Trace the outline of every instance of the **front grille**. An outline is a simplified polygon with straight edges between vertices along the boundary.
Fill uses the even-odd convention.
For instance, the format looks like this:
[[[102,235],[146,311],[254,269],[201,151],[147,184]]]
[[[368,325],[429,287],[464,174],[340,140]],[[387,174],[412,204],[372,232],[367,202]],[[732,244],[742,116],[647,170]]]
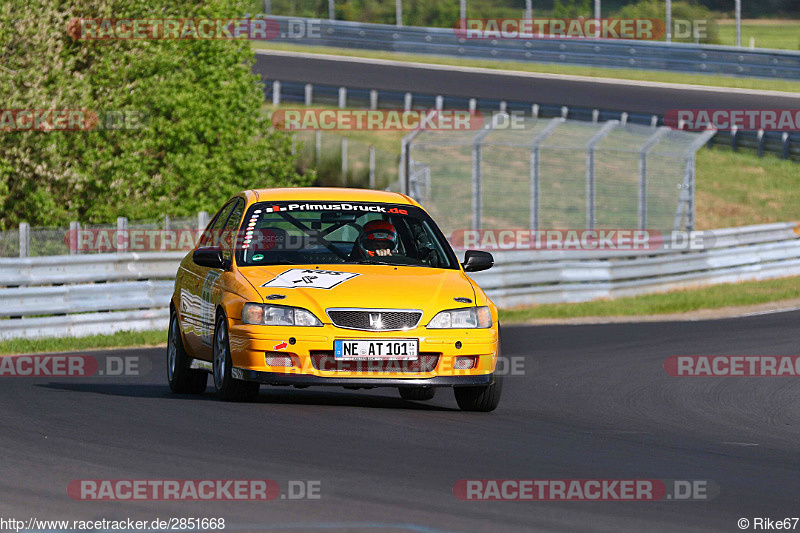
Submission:
[[[415,361],[391,359],[383,360],[373,360],[337,361],[332,351],[311,351],[310,355],[313,367],[317,370],[339,372],[343,371],[356,372],[401,373],[426,373],[434,371],[438,363],[440,353],[420,353]]]
[[[328,309],[327,313],[334,325],[342,328],[373,331],[388,331],[414,329],[422,318],[422,312],[415,310],[345,309]]]

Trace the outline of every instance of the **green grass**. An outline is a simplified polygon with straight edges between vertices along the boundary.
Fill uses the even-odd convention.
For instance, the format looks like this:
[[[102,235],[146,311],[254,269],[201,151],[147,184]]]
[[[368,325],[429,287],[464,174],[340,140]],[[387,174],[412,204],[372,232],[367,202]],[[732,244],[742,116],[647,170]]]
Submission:
[[[460,66],[487,68],[501,70],[571,75],[631,80],[700,85],[757,90],[769,90],[789,92],[800,92],[800,82],[774,79],[765,79],[704,74],[696,74],[630,69],[551,64],[527,62],[467,59],[437,56],[408,54],[380,51],[375,51],[318,46],[307,46],[282,43],[255,42],[251,45],[256,49],[264,49],[312,53],[330,54],[342,56],[357,57]]]
[[[108,335],[98,335],[83,337],[49,338],[43,339],[19,339],[0,341],[0,355],[77,351],[112,348],[152,346],[165,344],[167,339],[167,330],[156,330],[154,331],[126,331]]]
[[[750,305],[800,298],[800,277],[786,277],[772,280],[715,285],[692,290],[684,290],[608,300],[597,300],[583,303],[565,304],[545,304],[527,308],[500,310],[500,321],[505,324],[524,322],[535,319],[564,319],[582,317],[601,317],[670,314],[709,309],[718,309],[726,307]]]
[[[800,49],[800,21],[794,20],[743,20],[741,26],[741,45],[749,48],[751,36],[754,39],[755,48],[768,48],[794,50]],[[725,20],[718,23],[718,33],[721,45],[735,45],[735,20]]]
[[[708,229],[777,222],[800,221],[800,188],[798,184],[800,169],[798,163],[781,159],[774,155],[766,155],[760,159],[756,154],[744,152],[735,153],[725,148],[700,150],[696,157],[696,225],[698,229]]]

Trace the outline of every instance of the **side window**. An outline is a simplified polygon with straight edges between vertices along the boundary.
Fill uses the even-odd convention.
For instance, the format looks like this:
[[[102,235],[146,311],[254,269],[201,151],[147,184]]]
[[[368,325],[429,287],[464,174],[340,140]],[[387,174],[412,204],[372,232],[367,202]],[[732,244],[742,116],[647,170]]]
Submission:
[[[225,223],[236,202],[232,201],[221,208],[201,237],[199,247],[218,246],[219,244],[219,237],[220,231]]]
[[[234,206],[223,228],[221,243],[223,260],[232,261],[232,254],[233,244],[236,239],[236,231],[240,225],[244,210],[245,202],[240,198],[235,201]]]

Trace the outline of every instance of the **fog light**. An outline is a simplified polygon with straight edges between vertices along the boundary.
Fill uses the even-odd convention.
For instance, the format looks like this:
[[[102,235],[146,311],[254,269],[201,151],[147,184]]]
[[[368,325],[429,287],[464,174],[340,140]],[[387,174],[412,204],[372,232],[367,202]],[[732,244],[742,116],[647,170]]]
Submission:
[[[460,370],[473,368],[476,365],[477,357],[456,357],[454,364],[454,369]]]
[[[276,367],[292,367],[293,365],[291,356],[284,354],[273,352],[266,352],[266,365]]]

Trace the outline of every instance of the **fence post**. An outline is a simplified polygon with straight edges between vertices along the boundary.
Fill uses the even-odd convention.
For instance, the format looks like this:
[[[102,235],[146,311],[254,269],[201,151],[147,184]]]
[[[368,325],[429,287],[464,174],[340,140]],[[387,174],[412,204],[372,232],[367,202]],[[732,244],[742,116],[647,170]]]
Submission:
[[[595,210],[595,171],[594,164],[595,146],[614,128],[620,123],[616,120],[612,120],[605,123],[600,129],[588,142],[586,146],[587,155],[586,160],[586,229],[594,229],[596,215]]]
[[[321,152],[322,150],[321,131],[316,129],[315,134],[315,153],[316,167],[318,170],[321,164],[321,159],[322,155]]]
[[[784,132],[782,135],[782,159],[788,159],[790,155],[790,136],[788,132]]]
[[[646,140],[639,150],[639,164],[638,168],[639,174],[639,195],[638,218],[638,227],[643,230],[646,229],[647,221],[647,158],[649,152],[659,141],[662,137],[670,131],[668,127],[660,127]]]
[[[69,238],[68,240],[69,244],[69,255],[75,255],[79,252],[80,232],[80,223],[76,221],[70,221]]]
[[[338,104],[339,108],[344,108],[346,107],[347,95],[347,88],[345,87],[341,87],[339,88],[338,99]]]
[[[164,230],[162,234],[161,240],[160,250],[167,250],[167,236],[170,232],[171,220],[169,215],[165,215],[164,224]],[[175,244],[177,247],[177,234]]]
[[[347,158],[348,144],[347,137],[341,137],[341,157],[342,161],[341,166],[341,182],[342,186],[347,186]]]
[[[369,189],[375,189],[376,185],[375,172],[375,148],[372,144],[369,147]]]
[[[530,188],[529,223],[529,229],[534,230],[539,228],[540,179],[540,147],[544,140],[566,119],[558,118],[552,118],[542,131],[535,135],[531,142],[530,171]]]
[[[759,129],[757,134],[758,146],[758,157],[763,157],[764,152],[765,140],[765,132],[763,129]]]
[[[19,222],[19,257],[29,257],[30,247],[30,225],[26,222]]]
[[[308,83],[306,84],[305,85],[305,104],[306,106],[310,106],[312,105],[313,93],[313,85],[309,83]]]
[[[197,223],[197,227],[198,231],[203,231],[209,223],[209,213],[206,211],[199,211],[198,214]]]
[[[273,86],[272,103],[274,107],[280,105],[281,99],[281,85],[280,81],[275,80],[272,85]]]
[[[403,26],[402,19],[402,0],[396,0],[396,25],[397,27],[401,27]]]
[[[117,253],[121,253],[126,252],[129,246],[128,225],[128,221],[127,217],[118,217],[117,220],[116,247]],[[121,243],[120,241],[122,236],[123,238]]]
[[[328,0],[328,4],[329,20],[334,20],[335,18],[334,0]]]
[[[297,137],[295,133],[294,132],[291,136],[291,148],[290,148],[292,157],[293,156],[295,156],[297,151]]]
[[[732,151],[736,152],[738,149],[738,140],[737,136],[738,132],[738,128],[736,126],[732,126],[731,131],[731,145]]]

